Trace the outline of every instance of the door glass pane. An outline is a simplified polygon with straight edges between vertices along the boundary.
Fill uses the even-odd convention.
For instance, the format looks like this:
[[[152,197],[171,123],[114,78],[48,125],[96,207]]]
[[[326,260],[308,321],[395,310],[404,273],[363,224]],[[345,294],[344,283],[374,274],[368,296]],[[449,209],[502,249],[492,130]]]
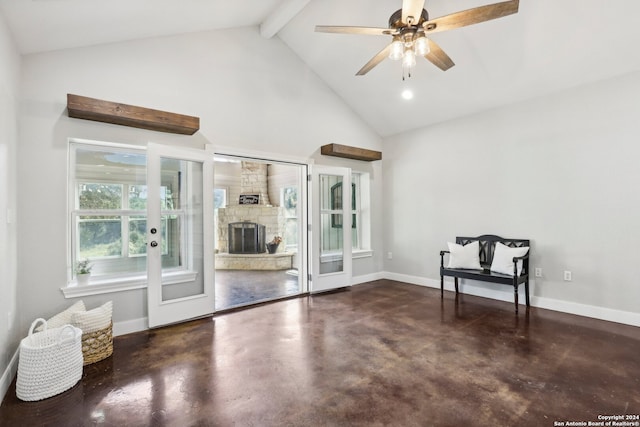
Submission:
[[[344,250],[343,247],[343,230],[342,226],[344,221],[342,193],[343,195],[342,176],[336,175],[326,175],[322,174],[319,176],[320,182],[320,249],[320,274],[339,272],[343,271]]]
[[[156,234],[161,242],[162,254],[162,301],[170,300],[204,294],[204,264],[203,193],[203,164],[199,162],[161,158],[161,210],[162,220],[161,229]],[[193,273],[193,278],[177,280],[171,280],[174,272]]]

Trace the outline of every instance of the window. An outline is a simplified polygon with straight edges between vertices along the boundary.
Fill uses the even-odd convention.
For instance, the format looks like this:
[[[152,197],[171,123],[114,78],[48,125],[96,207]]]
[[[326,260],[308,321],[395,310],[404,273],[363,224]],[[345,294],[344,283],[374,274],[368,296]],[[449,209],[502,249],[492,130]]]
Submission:
[[[353,232],[354,235],[352,244],[354,256],[358,257],[371,255],[371,218],[370,195],[370,174],[363,172],[352,172],[352,182],[355,187],[355,198],[353,212],[354,221],[356,226]]]
[[[214,190],[214,223],[218,225],[218,208],[225,208],[227,205],[227,195],[228,191],[227,188],[216,187]],[[215,250],[219,250],[219,242],[218,227],[214,227],[214,241],[216,246]]]
[[[286,243],[286,250],[293,250],[297,249],[298,235],[298,187],[296,186],[281,187],[281,197],[280,206],[284,207],[285,224],[284,239]]]
[[[370,251],[370,233],[369,184],[369,174],[360,172],[352,172],[352,193],[351,197],[352,221],[352,248],[353,252],[364,251]],[[332,208],[342,209],[342,184],[338,183],[333,186],[331,190],[331,198]],[[341,228],[341,216],[335,215],[332,219],[332,227]]]
[[[110,144],[70,142],[69,197],[71,242],[70,255],[72,265],[80,260],[89,259],[92,265],[92,281],[146,275],[147,222],[146,151]],[[162,220],[160,229],[162,245],[162,269],[179,269],[183,261],[179,258],[181,243],[179,228],[185,214],[179,209],[180,185],[180,175],[168,173],[162,177]]]
[[[352,172],[352,191],[351,198],[352,220],[352,251],[356,257],[370,255],[371,251],[370,246],[370,204],[369,181],[369,174],[361,172]],[[333,239],[328,238],[324,240],[328,246],[324,250],[338,250],[341,246],[339,242],[341,234],[340,229],[342,229],[342,215],[331,214],[331,228],[337,231]],[[330,187],[330,209],[342,209],[342,182],[337,182]]]
[[[331,209],[341,210],[343,206],[342,181],[332,186],[330,195],[331,199]],[[356,184],[352,182],[351,201],[351,209],[353,213],[352,223],[351,225],[354,230],[356,227],[356,203],[357,193]],[[342,215],[338,214],[333,214],[331,217],[331,224],[332,228],[343,228],[342,219]]]
[[[227,189],[225,188],[215,188],[214,191],[214,210],[217,210],[219,208],[225,208],[227,204]]]

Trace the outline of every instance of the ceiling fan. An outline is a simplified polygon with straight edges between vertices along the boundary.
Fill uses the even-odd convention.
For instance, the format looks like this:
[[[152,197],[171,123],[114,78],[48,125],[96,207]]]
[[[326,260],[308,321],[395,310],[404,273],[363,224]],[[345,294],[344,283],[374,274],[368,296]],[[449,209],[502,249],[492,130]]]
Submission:
[[[403,0],[402,8],[391,15],[389,19],[389,28],[347,26],[316,26],[315,31],[318,32],[369,35],[385,35],[392,36],[392,41],[360,69],[355,75],[361,76],[367,73],[387,57],[393,60],[402,60],[403,68],[403,80],[405,71],[410,78],[411,71],[415,65],[417,56],[422,56],[445,72],[455,64],[451,59],[434,41],[427,37],[430,34],[454,29],[510,15],[518,12],[519,0],[512,0],[478,7],[454,13],[430,20],[428,13],[424,8],[425,0]]]

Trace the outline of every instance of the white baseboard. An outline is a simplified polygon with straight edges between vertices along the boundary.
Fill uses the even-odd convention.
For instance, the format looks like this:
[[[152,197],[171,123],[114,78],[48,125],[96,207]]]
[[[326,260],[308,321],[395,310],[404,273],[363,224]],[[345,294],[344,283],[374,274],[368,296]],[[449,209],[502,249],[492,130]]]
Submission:
[[[534,296],[535,280],[530,280],[530,300],[531,306],[608,321],[635,326],[640,326],[640,313],[635,313],[595,306],[548,298]],[[492,289],[493,284],[479,285],[473,285],[473,281],[463,284],[462,279],[458,285],[461,293],[509,302],[513,302],[513,293],[509,287],[505,287],[508,291]],[[433,279],[390,272],[382,272],[385,279],[440,289],[440,279]],[[445,278],[444,289],[450,291],[455,290],[452,278]],[[519,304],[526,304],[522,284],[519,290]]]
[[[144,318],[135,319],[126,321],[118,322],[113,323],[113,336],[118,336],[136,332],[143,331],[148,329],[148,318],[144,317]]]
[[[634,326],[640,326],[640,313],[636,313],[577,303],[541,297],[532,297],[532,305],[542,308],[603,320]]]
[[[0,380],[0,402],[2,402],[17,372],[18,365],[19,347],[15,352],[3,374]]]
[[[466,294],[509,302],[513,302],[514,299],[511,287],[507,287],[493,284],[474,285],[474,282],[461,279],[459,281],[459,292]],[[400,281],[413,284],[440,289],[440,281],[432,279],[419,277],[387,272],[385,278],[392,280]],[[453,278],[445,278],[444,285],[444,289],[450,291],[455,291],[455,287]],[[524,285],[519,286],[519,305],[526,305],[524,290]],[[535,286],[535,281],[530,281],[530,295],[533,294],[533,290]]]
[[[384,279],[384,273],[382,272],[376,272],[378,273],[374,273],[365,275],[356,276],[352,277],[351,285],[356,285],[368,282]]]

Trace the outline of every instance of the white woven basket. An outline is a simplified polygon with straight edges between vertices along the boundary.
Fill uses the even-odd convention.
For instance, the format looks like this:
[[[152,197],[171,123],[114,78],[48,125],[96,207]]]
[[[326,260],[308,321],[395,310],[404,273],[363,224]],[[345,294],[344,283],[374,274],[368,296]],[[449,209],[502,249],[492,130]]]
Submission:
[[[16,394],[19,399],[26,401],[38,401],[56,395],[73,387],[82,378],[83,362],[83,357],[81,344],[82,330],[71,325],[65,325],[59,328],[47,329],[45,319],[38,318],[32,323],[28,336],[21,341],[16,388]],[[34,329],[39,322],[45,322],[44,330],[34,333]]]

